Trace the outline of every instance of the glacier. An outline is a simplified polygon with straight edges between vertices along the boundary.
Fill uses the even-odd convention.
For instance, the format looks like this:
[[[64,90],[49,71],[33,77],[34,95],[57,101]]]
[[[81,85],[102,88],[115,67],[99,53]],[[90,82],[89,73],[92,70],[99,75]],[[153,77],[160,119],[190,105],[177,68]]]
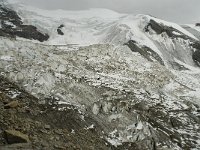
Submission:
[[[54,97],[60,104],[64,103],[72,105],[76,107],[84,114],[94,118],[98,125],[102,127],[105,139],[120,149],[120,146],[133,146],[137,149],[200,149],[200,95],[199,91],[200,87],[200,71],[198,57],[200,49],[200,27],[193,25],[180,25],[162,20],[152,16],[139,14],[140,15],[122,14],[110,10],[102,9],[94,9],[79,11],[70,11],[58,10],[52,11],[35,8],[18,3],[14,3],[4,3],[3,6],[15,11],[19,16],[24,25],[30,25],[36,27],[39,32],[49,35],[49,39],[42,42],[37,40],[20,37],[13,38],[0,36],[0,71],[1,75],[7,78],[44,102],[46,98]],[[62,26],[60,29],[63,33],[63,35],[58,34],[57,29]]]

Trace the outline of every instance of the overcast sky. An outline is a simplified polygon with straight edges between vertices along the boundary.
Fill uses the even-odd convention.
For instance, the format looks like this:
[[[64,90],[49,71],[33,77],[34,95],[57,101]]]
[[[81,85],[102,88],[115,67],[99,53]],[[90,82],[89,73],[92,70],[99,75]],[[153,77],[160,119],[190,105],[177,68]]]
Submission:
[[[200,0],[20,0],[31,5],[36,6],[40,8],[51,9],[56,9],[75,10],[79,10],[91,8],[105,8],[124,13],[143,14],[150,14],[159,18],[174,22],[181,23],[191,23],[200,22]]]

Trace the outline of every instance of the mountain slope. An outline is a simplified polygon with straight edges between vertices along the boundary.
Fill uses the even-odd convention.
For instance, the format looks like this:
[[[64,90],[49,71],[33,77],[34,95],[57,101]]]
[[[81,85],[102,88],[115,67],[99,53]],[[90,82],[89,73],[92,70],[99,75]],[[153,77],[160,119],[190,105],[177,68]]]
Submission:
[[[186,149],[196,149],[200,148],[200,130],[199,125],[200,121],[199,114],[200,97],[199,93],[200,85],[199,75],[200,71],[199,66],[199,40],[198,33],[193,30],[146,15],[134,15],[120,14],[109,10],[99,9],[94,9],[76,12],[59,10],[55,11],[40,10],[19,4],[4,4],[4,7],[14,10],[21,17],[24,24],[35,26],[39,32],[48,34],[50,38],[43,42],[22,38],[10,39],[6,37],[1,37],[0,44],[0,71],[3,76],[14,82],[29,93],[42,100],[52,97],[58,101],[58,104],[66,104],[75,106],[83,115],[93,119],[98,130],[103,130],[103,138],[120,149]]]
[[[196,55],[199,55],[200,44],[198,38],[198,31],[196,32],[197,34],[193,35],[191,30],[189,31],[174,23],[170,23],[150,16],[144,15],[139,15],[135,16],[131,15],[121,14],[108,10],[102,9],[92,9],[84,11],[75,11],[77,12],[59,10],[55,11],[51,11],[38,9],[18,4],[18,7],[14,6],[13,10],[14,8],[16,10],[22,19],[25,24],[29,24],[34,26],[44,33],[46,33],[51,37],[45,44],[56,45],[77,44],[82,45],[99,44],[108,43],[116,45],[121,45],[129,42],[132,40],[140,47],[147,47],[154,51],[157,58],[162,59],[162,63],[171,68],[178,69],[188,68],[182,65],[183,64],[189,65],[195,67],[198,63],[200,61]],[[59,30],[62,34],[58,34]],[[13,6],[9,6],[12,8]],[[197,29],[200,27],[196,27]]]

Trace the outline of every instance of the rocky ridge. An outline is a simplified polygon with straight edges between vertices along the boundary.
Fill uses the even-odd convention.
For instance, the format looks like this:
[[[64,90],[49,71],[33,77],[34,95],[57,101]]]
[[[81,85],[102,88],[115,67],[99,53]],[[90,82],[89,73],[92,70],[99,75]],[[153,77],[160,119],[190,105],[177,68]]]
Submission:
[[[45,104],[40,104],[41,102],[36,98],[32,96],[9,81],[1,76],[0,79],[0,145],[0,150],[14,150],[18,149],[23,150],[39,150],[44,149],[45,150],[64,149],[113,149],[111,145],[102,138],[99,137],[104,136],[97,124],[90,118],[85,116],[83,120],[80,113],[73,106],[67,105],[59,105],[52,103],[49,101]],[[6,105],[15,102],[13,101],[17,101],[17,105],[8,108]],[[93,127],[93,123],[95,126]]]
[[[48,34],[44,34],[39,31],[38,31],[37,27],[36,27],[32,25],[24,25],[20,17],[16,12],[2,4],[0,4],[0,36],[8,37],[9,38],[13,38],[20,37],[32,40],[37,40],[41,42],[48,40],[49,36]]]

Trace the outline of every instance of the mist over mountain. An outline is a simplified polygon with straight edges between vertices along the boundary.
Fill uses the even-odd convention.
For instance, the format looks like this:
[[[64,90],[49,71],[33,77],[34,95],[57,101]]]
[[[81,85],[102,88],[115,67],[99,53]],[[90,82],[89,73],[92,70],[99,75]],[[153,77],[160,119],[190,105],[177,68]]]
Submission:
[[[53,10],[57,9],[72,10],[80,10],[92,8],[104,8],[113,10],[121,13],[138,14],[147,14],[155,16],[161,19],[162,19],[178,23],[186,24],[191,23],[199,22],[200,18],[199,15],[200,11],[199,8],[200,2],[197,0],[169,0],[165,1],[157,0],[150,0],[152,1],[146,0],[100,0],[56,0],[58,1],[52,0],[19,0],[29,5],[38,7],[42,9],[49,9]]]

